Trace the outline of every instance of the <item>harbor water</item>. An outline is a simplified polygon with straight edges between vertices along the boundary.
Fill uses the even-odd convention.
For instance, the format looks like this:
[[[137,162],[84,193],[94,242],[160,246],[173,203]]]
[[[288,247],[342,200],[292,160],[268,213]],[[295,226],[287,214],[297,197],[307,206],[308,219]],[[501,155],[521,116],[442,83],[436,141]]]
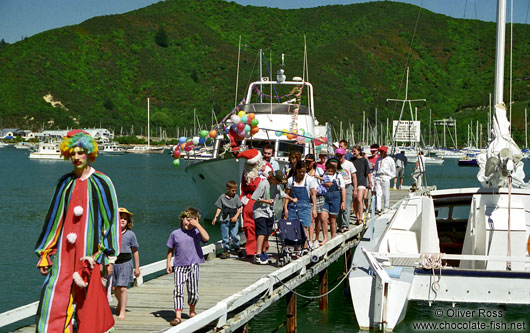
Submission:
[[[35,243],[40,233],[50,200],[58,178],[73,169],[69,161],[53,161],[29,160],[27,151],[3,147],[0,151],[0,300],[0,313],[38,300],[43,278],[36,269],[37,257],[33,252]],[[96,169],[110,176],[114,183],[120,205],[133,212],[135,223],[133,230],[138,237],[141,266],[165,258],[167,249],[165,245],[170,232],[178,227],[178,213],[188,206],[198,207],[201,200],[197,195],[190,180],[184,171],[186,163],[182,162],[180,167],[174,167],[169,155],[152,155],[127,154],[119,156],[99,156],[94,165]],[[340,285],[329,297],[329,311],[320,312],[317,300],[298,297],[298,332],[316,331],[321,332],[350,332],[359,330],[354,315],[349,293]],[[479,186],[476,176],[477,168],[459,167],[456,159],[447,159],[443,165],[427,165],[427,184],[442,188]],[[254,318],[249,324],[250,332],[261,332],[286,331],[282,324],[285,320],[285,300],[282,299]],[[409,310],[405,321],[396,328],[396,332],[410,332],[412,323],[419,321],[432,321],[434,308],[425,303],[414,302],[409,305]],[[527,308],[512,306],[504,309],[505,321],[512,321],[527,317]],[[330,289],[334,287],[344,270],[344,259],[331,266],[329,273]],[[302,295],[318,296],[318,277],[300,286],[296,291]],[[206,220],[202,222],[208,230],[212,241],[220,239],[219,229]],[[409,164],[406,169],[405,185],[410,185],[413,165]],[[0,332],[12,331],[21,324],[0,328]],[[530,162],[526,161],[525,172],[530,175]],[[218,283],[221,289],[223,280],[221,276]],[[219,188],[219,194],[224,193],[224,188]],[[31,324],[31,320],[25,320],[25,324]],[[444,305],[445,309],[452,305]],[[472,305],[465,309],[473,309]]]

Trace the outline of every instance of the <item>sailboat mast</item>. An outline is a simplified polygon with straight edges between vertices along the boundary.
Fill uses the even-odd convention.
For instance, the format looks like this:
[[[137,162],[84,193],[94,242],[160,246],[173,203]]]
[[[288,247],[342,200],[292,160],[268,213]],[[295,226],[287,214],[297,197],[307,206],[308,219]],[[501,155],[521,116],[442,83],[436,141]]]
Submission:
[[[147,99],[147,126],[148,124],[147,131],[147,146],[150,147],[150,102],[148,97]]]
[[[496,49],[495,66],[494,101],[494,106],[503,102],[504,70],[505,39],[505,30],[506,8],[506,0],[498,0],[497,13],[497,26]]]

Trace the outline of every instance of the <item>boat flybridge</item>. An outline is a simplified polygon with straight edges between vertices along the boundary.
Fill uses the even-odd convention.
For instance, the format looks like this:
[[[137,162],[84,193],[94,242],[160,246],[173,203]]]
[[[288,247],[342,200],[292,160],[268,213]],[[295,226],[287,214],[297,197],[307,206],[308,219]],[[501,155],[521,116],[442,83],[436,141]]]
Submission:
[[[313,85],[299,77],[295,77],[291,80],[286,80],[284,70],[280,69],[277,73],[277,79],[273,81],[266,76],[257,81],[250,83],[243,102],[234,109],[236,114],[242,110],[247,114],[253,113],[259,124],[259,132],[244,139],[235,146],[225,137],[224,133],[220,133],[216,138],[211,159],[194,161],[191,157],[188,161],[188,165],[185,170],[190,176],[204,204],[201,211],[205,217],[212,218],[215,211],[213,204],[219,194],[219,189],[224,188],[228,180],[234,180],[239,186],[244,165],[244,161],[236,159],[237,152],[252,148],[257,148],[262,150],[265,145],[272,144],[275,148],[274,158],[282,165],[286,164],[289,153],[294,150],[298,151],[304,155],[312,151],[311,138],[328,137],[328,125],[319,125],[315,116],[313,90]],[[284,134],[296,132],[307,136],[288,137]],[[229,118],[223,126],[231,126],[235,124]]]
[[[478,155],[479,171],[477,177],[482,186],[478,188],[457,188],[440,190],[424,187],[406,197],[398,205],[372,222],[355,252],[352,262],[353,268],[349,275],[350,290],[356,318],[361,329],[393,330],[405,316],[408,302],[412,300],[426,301],[430,304],[437,302],[487,304],[530,304],[530,184],[525,183],[521,151],[510,135],[510,124],[506,116],[506,109],[502,100],[505,1],[500,0],[498,5],[496,73],[495,78],[495,113],[492,140],[486,152]]]

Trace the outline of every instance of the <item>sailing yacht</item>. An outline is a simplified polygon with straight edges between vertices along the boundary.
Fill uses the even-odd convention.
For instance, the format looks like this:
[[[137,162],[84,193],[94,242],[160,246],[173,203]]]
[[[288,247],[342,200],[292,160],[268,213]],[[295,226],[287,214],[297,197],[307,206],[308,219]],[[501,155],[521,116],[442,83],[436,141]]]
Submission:
[[[510,135],[510,126],[503,101],[504,37],[506,9],[506,0],[498,0],[497,15],[497,46],[495,69],[495,111],[493,131],[494,137],[486,151],[478,156],[479,169],[477,177],[481,184],[481,188],[456,188],[441,190],[425,187],[403,199],[398,206],[372,222],[354,254],[352,262],[354,268],[349,275],[350,291],[356,318],[361,329],[393,330],[405,316],[408,302],[414,300],[426,301],[430,304],[437,302],[486,304],[530,304],[530,249],[528,244],[530,231],[530,195],[529,184],[524,181],[523,161],[521,151]]]
[[[151,147],[150,144],[150,108],[149,97],[147,100],[147,120],[148,124],[147,137],[147,145],[141,145],[135,146],[132,148],[126,150],[127,153],[144,154],[163,154],[165,147]]]

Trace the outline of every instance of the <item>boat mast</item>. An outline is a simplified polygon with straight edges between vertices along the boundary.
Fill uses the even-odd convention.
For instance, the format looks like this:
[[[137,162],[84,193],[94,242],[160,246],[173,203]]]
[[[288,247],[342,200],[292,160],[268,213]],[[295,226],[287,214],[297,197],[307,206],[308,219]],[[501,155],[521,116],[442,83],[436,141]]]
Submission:
[[[148,149],[150,146],[150,107],[149,98],[147,98],[147,126],[148,124],[147,133],[147,143]]]
[[[506,0],[498,0],[497,13],[497,26],[496,47],[495,70],[494,93],[494,105],[503,103],[504,72],[504,65],[505,43],[505,30],[506,8]]]

